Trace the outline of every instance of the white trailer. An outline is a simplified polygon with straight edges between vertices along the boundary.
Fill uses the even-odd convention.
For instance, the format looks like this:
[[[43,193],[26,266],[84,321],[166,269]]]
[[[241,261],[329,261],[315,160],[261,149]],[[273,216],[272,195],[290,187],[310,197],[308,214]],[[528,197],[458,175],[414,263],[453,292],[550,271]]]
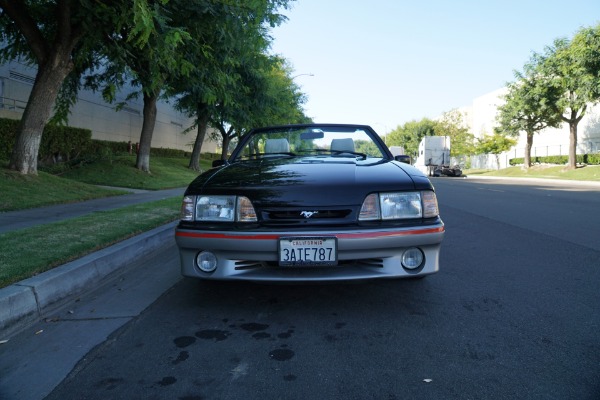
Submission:
[[[424,136],[419,145],[417,160],[414,166],[429,176],[439,176],[443,175],[450,176],[459,176],[463,173],[458,166],[450,167],[450,138],[447,136]]]

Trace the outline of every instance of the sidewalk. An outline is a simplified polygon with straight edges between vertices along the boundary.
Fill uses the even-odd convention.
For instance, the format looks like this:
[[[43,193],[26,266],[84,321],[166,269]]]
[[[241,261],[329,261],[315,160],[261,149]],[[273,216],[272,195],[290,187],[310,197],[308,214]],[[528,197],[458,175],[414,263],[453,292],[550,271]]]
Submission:
[[[178,188],[174,189],[153,191],[131,190],[132,193],[123,195],[101,198],[82,202],[56,205],[24,210],[5,212],[0,212],[0,233],[8,232],[33,226],[40,225],[80,216],[97,211],[110,210],[136,204],[164,199],[166,198],[183,195],[185,188]]]
[[[0,289],[0,340],[7,340],[11,334],[40,319],[59,305],[66,298],[93,288],[100,281],[109,275],[154,250],[172,244],[174,228],[178,222],[172,222],[104,249],[41,274]],[[109,210],[135,204],[159,200],[176,196],[183,196],[185,187],[167,190],[153,191],[135,191],[135,193],[86,201],[11,212],[0,213],[0,234],[21,229],[76,217],[98,211]]]
[[[496,176],[474,175],[465,175],[462,179],[469,179],[474,180],[478,179],[483,180],[505,180],[510,179],[514,182],[537,184],[552,184],[559,185],[568,182],[568,184],[575,186],[596,188],[600,188],[600,181],[586,181],[570,180],[566,180],[547,178],[525,177],[508,177]],[[452,179],[458,179],[456,178],[449,178]],[[461,180],[461,177],[457,178]]]

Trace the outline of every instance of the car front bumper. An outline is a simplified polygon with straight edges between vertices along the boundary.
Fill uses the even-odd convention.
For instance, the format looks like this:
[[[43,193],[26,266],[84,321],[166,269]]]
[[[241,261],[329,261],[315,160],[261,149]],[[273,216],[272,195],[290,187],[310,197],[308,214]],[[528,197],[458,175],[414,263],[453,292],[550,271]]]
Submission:
[[[439,253],[445,230],[444,225],[441,221],[437,224],[419,227],[377,230],[367,229],[348,231],[321,231],[283,232],[279,231],[267,232],[250,232],[208,231],[177,228],[175,237],[180,253],[182,275],[197,278],[223,280],[239,280],[285,282],[304,282],[339,281],[384,278],[420,277],[439,271]],[[291,236],[312,237],[336,237],[338,266],[314,267],[307,266],[295,267],[278,266],[278,248],[279,238]],[[405,249],[414,247],[421,249],[425,258],[421,266],[414,270],[405,269],[400,262]],[[196,266],[196,257],[200,251],[210,251],[217,257],[217,269],[210,273],[203,272]]]

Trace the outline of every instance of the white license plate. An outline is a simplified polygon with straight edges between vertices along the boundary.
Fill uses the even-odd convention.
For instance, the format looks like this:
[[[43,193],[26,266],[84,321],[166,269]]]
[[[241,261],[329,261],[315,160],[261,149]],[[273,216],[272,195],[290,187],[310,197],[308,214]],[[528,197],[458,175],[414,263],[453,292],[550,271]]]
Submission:
[[[284,266],[332,266],[337,265],[337,238],[333,237],[287,237],[279,239],[279,265]]]

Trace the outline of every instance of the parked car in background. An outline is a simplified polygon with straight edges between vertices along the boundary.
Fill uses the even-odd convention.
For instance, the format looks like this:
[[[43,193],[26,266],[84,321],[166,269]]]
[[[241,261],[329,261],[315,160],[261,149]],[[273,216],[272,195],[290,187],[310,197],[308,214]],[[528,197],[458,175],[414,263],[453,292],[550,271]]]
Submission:
[[[295,282],[329,281],[386,278],[422,277],[438,271],[440,246],[445,232],[433,186],[424,174],[410,165],[397,161],[373,129],[364,125],[332,124],[308,124],[268,127],[253,130],[242,138],[228,160],[215,161],[212,168],[202,174],[190,184],[184,195],[181,219],[176,229],[176,238],[181,260],[181,271],[184,276],[208,279]]]

